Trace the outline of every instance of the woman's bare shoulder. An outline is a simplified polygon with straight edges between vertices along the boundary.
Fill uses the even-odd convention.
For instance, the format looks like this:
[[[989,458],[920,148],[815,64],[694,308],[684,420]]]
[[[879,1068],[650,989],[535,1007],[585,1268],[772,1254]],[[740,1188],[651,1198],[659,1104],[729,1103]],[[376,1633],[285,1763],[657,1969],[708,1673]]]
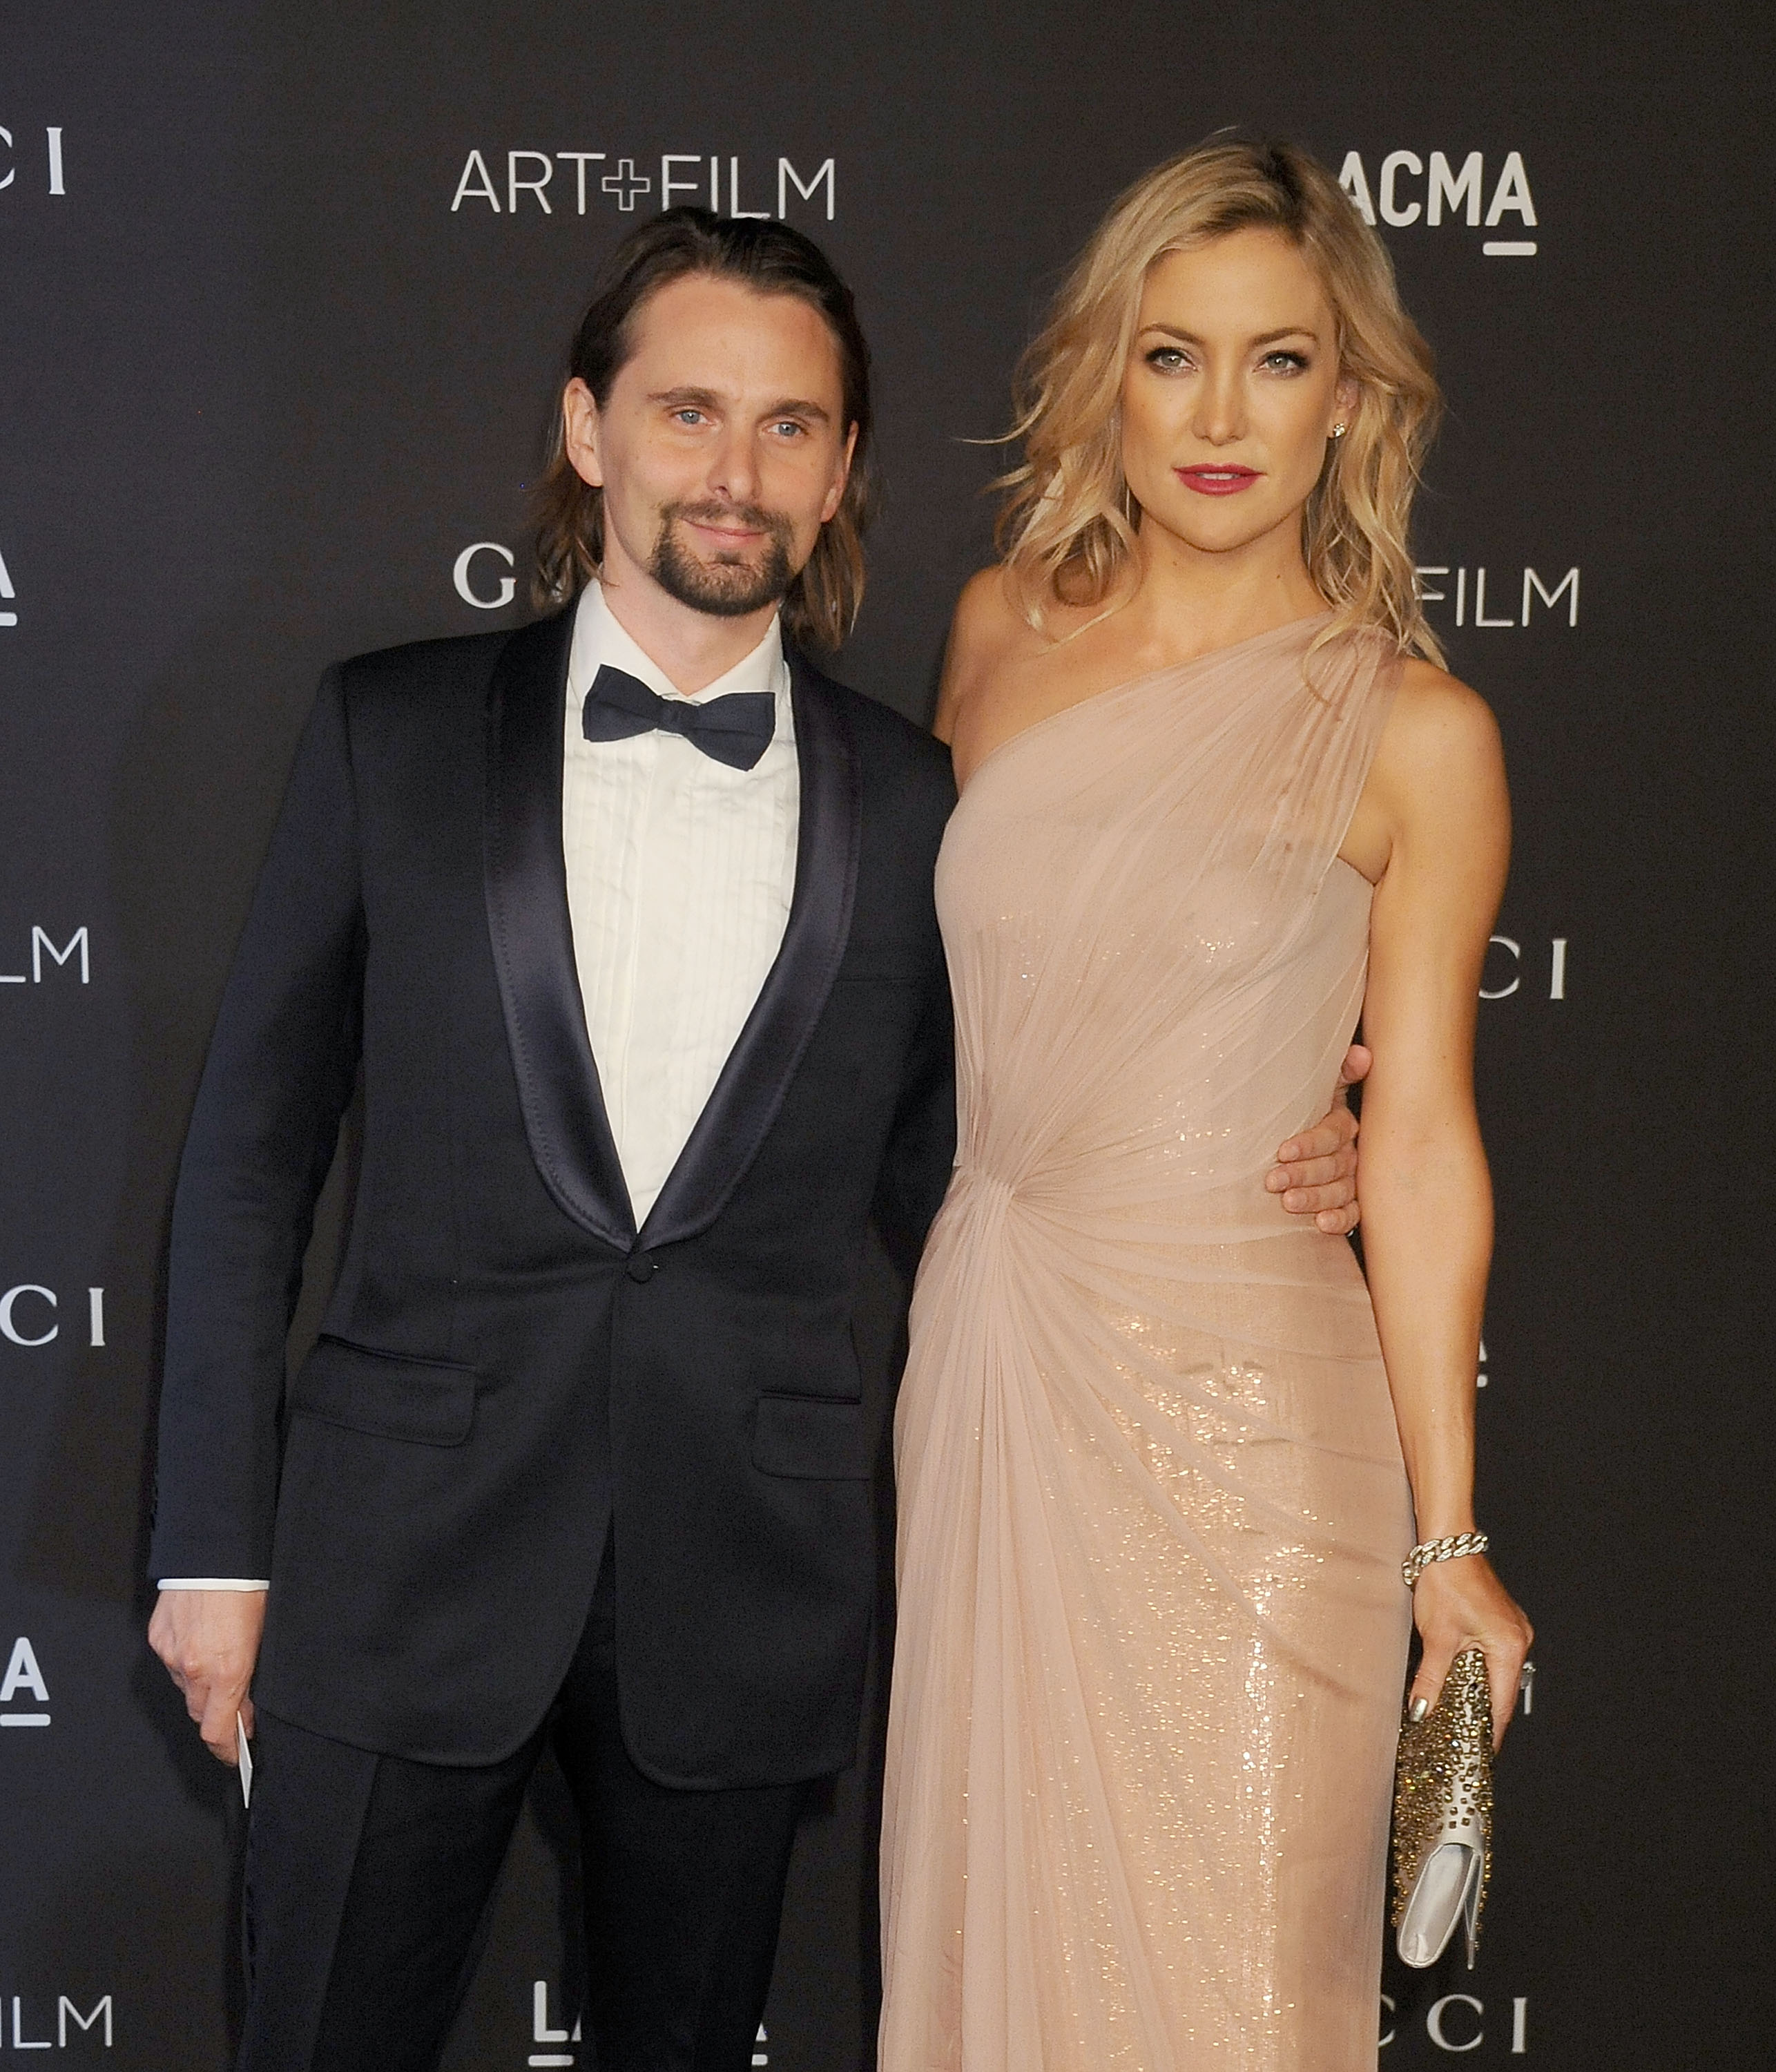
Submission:
[[[1403,662],[1397,693],[1381,744],[1388,758],[1401,771],[1447,772],[1494,766],[1502,759],[1498,724],[1490,706],[1478,693],[1445,670],[1420,657],[1411,656]]]
[[[1008,571],[1003,564],[993,564],[977,570],[963,586],[956,606],[953,624],[956,631],[970,639],[986,642],[1003,641],[1030,629],[1013,596]]]
[[[1398,693],[1376,749],[1370,795],[1388,831],[1383,847],[1393,853],[1400,842],[1415,856],[1481,856],[1508,839],[1511,805],[1504,783],[1504,754],[1492,708],[1472,687],[1433,664],[1412,657],[1403,666]]]
[[[947,645],[935,728],[940,739],[952,740],[956,717],[964,705],[1009,666],[1044,652],[1050,643],[1033,627],[1020,607],[1002,564],[978,570],[964,586],[954,610]]]

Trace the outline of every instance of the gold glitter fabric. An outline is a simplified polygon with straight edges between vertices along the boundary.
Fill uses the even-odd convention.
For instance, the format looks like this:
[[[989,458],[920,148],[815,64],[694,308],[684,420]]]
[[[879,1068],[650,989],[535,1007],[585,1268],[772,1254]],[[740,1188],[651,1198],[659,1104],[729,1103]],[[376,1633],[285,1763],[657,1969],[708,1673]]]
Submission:
[[[1408,1493],[1371,1306],[1350,1247],[1285,1212],[1262,1183],[1276,1145],[1327,1107],[1364,989],[1371,887],[1338,857],[1398,675],[1372,635],[1344,636],[1309,658],[1314,619],[1104,693],[1030,728],[980,765],[948,830],[937,886],[957,1012],[960,1147],[954,1180],[921,1268],[898,1420],[900,1605],[885,1805],[883,2072],[1346,2072],[1375,2066],[1390,1787],[1411,1607],[1398,1568],[1413,1538]]]
[[[1469,1937],[1469,1960],[1471,1964],[1490,1878],[1493,1803],[1491,1768],[1493,1726],[1486,1659],[1476,1647],[1457,1655],[1446,1676],[1435,1708],[1417,1724],[1408,1720],[1400,1730],[1395,1779],[1392,1924],[1397,1930],[1424,1865],[1435,1849],[1449,1842],[1475,1845],[1482,1851],[1480,1883]]]

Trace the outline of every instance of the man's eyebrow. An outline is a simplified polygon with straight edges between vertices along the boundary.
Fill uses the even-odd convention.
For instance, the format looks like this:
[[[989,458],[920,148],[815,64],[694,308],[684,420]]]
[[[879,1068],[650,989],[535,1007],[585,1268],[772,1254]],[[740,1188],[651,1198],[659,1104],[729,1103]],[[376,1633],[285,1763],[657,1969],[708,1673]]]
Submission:
[[[715,391],[705,388],[681,386],[652,393],[649,401],[672,407],[693,405],[706,408],[719,406],[721,400]]]
[[[1252,345],[1260,346],[1272,343],[1285,338],[1300,336],[1318,339],[1318,334],[1311,325],[1302,324],[1285,327],[1262,334],[1248,342]],[[1153,322],[1141,327],[1141,336],[1151,332],[1158,332],[1189,344],[1201,345],[1204,341],[1196,335],[1181,327],[1161,322]]]
[[[796,417],[824,423],[830,421],[830,413],[818,402],[807,399],[787,398],[775,404],[763,415],[766,417]]]

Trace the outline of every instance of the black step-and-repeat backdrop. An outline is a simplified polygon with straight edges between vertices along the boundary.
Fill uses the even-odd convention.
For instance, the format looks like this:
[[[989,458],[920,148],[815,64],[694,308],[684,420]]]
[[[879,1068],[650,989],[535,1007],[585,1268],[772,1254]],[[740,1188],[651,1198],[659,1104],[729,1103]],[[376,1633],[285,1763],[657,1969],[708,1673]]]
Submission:
[[[845,674],[923,717],[960,579],[984,558],[1009,371],[1045,290],[1110,197],[1146,165],[1230,122],[1308,143],[1381,227],[1452,403],[1421,510],[1424,593],[1457,667],[1494,703],[1505,727],[1519,826],[1511,883],[1488,968],[1480,1043],[1484,1111],[1499,1187],[1499,1252],[1485,1337],[1482,1515],[1540,1630],[1527,1702],[1499,1778],[1498,1861],[1479,1968],[1389,1970],[1378,2012],[1383,2066],[1507,2060],[1575,2069],[1767,2064],[1770,2018],[1757,1982],[1767,1930],[1770,72],[1766,12],[1550,1],[1532,9],[1196,1],[871,7],[853,0],[14,7],[0,31],[0,2060],[208,2072],[226,2063],[242,1817],[144,1642],[139,1574],[168,1197],[205,1039],[298,729],[331,658],[372,645],[513,623],[525,612],[527,489],[565,344],[596,262],[625,228],[672,201],[784,217],[828,245],[857,290],[878,359],[886,512]],[[871,2062],[874,1808],[868,1753],[809,1817],[755,2062],[808,2072]],[[460,2072],[589,2062],[576,2023],[571,1842],[559,1778],[543,1775],[449,2062]],[[884,1406],[897,1319],[884,1269],[870,1318]],[[321,1222],[304,1315],[337,1240],[344,1178]]]

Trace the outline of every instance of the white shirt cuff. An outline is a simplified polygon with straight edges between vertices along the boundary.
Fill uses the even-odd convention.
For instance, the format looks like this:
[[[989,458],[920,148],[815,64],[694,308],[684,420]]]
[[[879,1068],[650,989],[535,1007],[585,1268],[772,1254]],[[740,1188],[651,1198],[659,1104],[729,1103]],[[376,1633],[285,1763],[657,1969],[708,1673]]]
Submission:
[[[268,1590],[269,1583],[265,1581],[232,1578],[158,1578],[158,1589],[214,1590],[245,1592]]]

